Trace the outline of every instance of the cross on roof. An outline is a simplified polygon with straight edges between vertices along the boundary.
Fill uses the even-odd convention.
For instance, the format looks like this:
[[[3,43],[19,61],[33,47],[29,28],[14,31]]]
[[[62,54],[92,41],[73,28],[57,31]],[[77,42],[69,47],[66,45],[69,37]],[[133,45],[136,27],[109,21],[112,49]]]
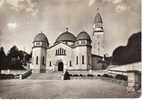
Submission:
[[[99,8],[97,8],[97,11],[99,11]]]
[[[70,28],[66,27],[66,31],[70,30],[68,29]]]

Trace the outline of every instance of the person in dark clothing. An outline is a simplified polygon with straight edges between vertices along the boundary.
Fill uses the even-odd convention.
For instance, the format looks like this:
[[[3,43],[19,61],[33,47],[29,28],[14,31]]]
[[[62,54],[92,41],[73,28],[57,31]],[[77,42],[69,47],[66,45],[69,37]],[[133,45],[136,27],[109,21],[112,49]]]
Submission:
[[[70,76],[68,71],[66,70],[64,74],[64,76],[63,80],[70,80]]]

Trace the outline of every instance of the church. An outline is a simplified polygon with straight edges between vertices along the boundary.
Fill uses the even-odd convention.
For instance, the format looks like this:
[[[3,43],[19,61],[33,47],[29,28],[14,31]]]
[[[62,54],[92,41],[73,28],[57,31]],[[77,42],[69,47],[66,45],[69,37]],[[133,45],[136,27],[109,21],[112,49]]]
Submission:
[[[39,73],[39,72],[58,71],[63,71],[67,70],[72,71],[84,71],[97,70],[102,69],[102,63],[99,62],[102,60],[103,60],[104,50],[104,31],[102,18],[99,12],[98,12],[94,18],[93,31],[91,38],[90,35],[85,31],[80,32],[77,36],[76,36],[66,28],[66,31],[59,35],[55,41],[50,47],[49,44],[47,36],[43,33],[42,32],[36,35],[33,41],[32,54],[32,63],[30,67],[31,68],[33,72]]]

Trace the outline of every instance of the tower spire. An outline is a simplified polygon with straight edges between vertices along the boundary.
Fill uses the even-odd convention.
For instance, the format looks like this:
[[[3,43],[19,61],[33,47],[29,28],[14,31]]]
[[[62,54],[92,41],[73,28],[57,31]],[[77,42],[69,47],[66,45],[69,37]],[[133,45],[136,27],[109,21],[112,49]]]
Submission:
[[[103,31],[103,23],[102,18],[99,12],[99,8],[95,9],[97,10],[96,17],[95,15],[94,23],[93,27],[95,31],[97,31],[95,30],[100,28],[100,31]]]

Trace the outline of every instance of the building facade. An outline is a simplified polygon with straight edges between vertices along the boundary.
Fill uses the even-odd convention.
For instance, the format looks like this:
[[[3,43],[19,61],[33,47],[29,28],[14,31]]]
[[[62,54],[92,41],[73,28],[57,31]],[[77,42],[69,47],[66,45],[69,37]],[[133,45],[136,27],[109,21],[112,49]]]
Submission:
[[[97,15],[95,17],[95,21],[93,31],[93,35],[91,39],[88,33],[84,31],[80,32],[77,36],[73,36],[75,35],[67,30],[69,29],[66,29],[66,31],[59,35],[56,40],[52,46],[49,46],[48,38],[46,37],[44,33],[40,33],[37,35],[35,37],[33,41],[32,54],[32,59],[31,70],[32,68],[33,72],[37,72],[56,71],[62,71],[66,70],[79,71],[85,71],[97,69],[102,69],[102,64],[98,62],[101,60],[102,60],[104,52],[103,51],[103,47],[104,33],[102,19],[99,13],[97,13]]]

